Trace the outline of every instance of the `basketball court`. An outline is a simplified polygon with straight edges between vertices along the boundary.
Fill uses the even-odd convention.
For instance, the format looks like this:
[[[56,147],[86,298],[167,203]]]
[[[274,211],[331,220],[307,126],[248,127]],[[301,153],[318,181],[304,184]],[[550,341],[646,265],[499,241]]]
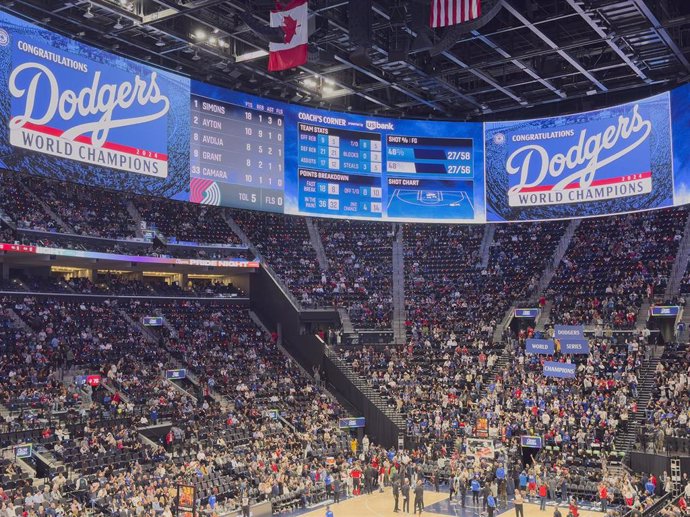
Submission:
[[[362,517],[366,516],[381,517],[400,517],[407,514],[393,512],[394,502],[391,489],[387,488],[383,493],[376,493],[347,499],[337,504],[332,504],[331,509],[336,517]],[[429,515],[446,515],[456,517],[487,517],[487,513],[471,504],[471,493],[466,496],[466,505],[464,509],[456,500],[449,502],[447,491],[437,493],[431,490],[425,490],[424,495],[425,510],[423,513]],[[539,511],[539,504],[524,503],[524,517],[552,517],[554,510],[553,502],[547,506],[546,511]],[[301,513],[299,517],[325,517],[325,504],[316,509]],[[495,517],[515,517],[515,512],[510,502],[508,509],[500,509],[495,513]],[[597,511],[590,511],[579,509],[579,517],[603,517],[604,513]],[[567,506],[560,505],[560,511],[564,517],[568,512]],[[414,495],[410,494],[410,510],[413,511]],[[399,503],[402,510],[402,496]]]

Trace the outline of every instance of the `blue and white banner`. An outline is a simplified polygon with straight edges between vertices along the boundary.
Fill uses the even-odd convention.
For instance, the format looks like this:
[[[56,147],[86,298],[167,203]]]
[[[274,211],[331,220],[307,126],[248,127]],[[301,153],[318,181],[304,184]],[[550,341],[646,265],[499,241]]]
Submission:
[[[555,325],[554,330],[554,339],[559,339],[584,338],[584,326],[580,325]]]
[[[544,354],[549,355],[554,353],[555,349],[554,340],[528,338],[526,341],[526,353],[533,354]]]
[[[679,306],[652,306],[650,309],[650,316],[655,317],[675,317],[679,314],[680,308]]]
[[[543,364],[543,374],[545,377],[566,378],[576,378],[576,364],[565,363],[550,361],[545,361]]]
[[[542,438],[537,436],[521,436],[521,446],[524,447],[542,449]]]
[[[488,221],[549,219],[591,216],[670,206],[673,202],[673,182],[670,123],[670,95],[665,93],[650,98],[601,110],[559,117],[511,122],[491,122],[485,124]]]
[[[539,315],[540,309],[538,308],[516,308],[514,314],[514,318],[535,318]]]
[[[590,348],[589,341],[585,338],[565,338],[560,341],[560,352],[563,354],[590,354]]]

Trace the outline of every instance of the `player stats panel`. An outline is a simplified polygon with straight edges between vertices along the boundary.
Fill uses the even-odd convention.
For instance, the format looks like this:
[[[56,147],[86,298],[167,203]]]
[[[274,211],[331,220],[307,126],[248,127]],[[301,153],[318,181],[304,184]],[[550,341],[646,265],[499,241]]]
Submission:
[[[442,138],[396,135],[386,135],[387,216],[391,218],[438,219],[474,219],[474,200],[473,140],[469,138]]]
[[[281,109],[249,101],[241,106],[196,95],[191,96],[191,177],[214,181],[219,188],[206,190],[212,195],[220,196],[218,200],[209,200],[209,204],[221,204],[227,206],[282,212],[283,208],[284,173],[284,117]]]
[[[319,214],[364,217],[382,217],[382,191],[381,182],[382,160],[382,138],[380,134],[299,123],[298,130],[298,154],[299,208],[300,212]]]

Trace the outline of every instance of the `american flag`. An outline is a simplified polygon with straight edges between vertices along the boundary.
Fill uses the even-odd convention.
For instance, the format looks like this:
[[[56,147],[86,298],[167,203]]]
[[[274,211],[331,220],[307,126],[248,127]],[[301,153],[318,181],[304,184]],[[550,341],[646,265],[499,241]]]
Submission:
[[[469,21],[478,18],[481,14],[480,0],[431,0],[431,6],[430,27],[435,28],[449,26]]]

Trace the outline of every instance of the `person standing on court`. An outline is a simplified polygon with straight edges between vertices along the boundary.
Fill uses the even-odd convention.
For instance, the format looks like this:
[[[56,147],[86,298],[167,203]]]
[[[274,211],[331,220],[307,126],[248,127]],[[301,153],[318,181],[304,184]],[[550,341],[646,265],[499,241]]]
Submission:
[[[334,503],[339,503],[340,497],[341,483],[340,478],[340,474],[336,474],[338,475],[334,476],[332,487],[333,489],[333,493]]]
[[[601,505],[601,511],[605,513],[607,512],[608,498],[608,489],[603,481],[599,486],[598,493],[599,491],[599,497]]]
[[[516,490],[513,502],[514,504],[516,517],[524,517],[524,513],[523,506],[524,501],[522,493],[519,489]]]
[[[249,517],[250,515],[250,500],[247,493],[245,491],[242,495],[241,502],[241,508],[242,516],[245,517]]]
[[[461,500],[461,504],[462,508],[465,508],[466,500],[466,494],[468,486],[468,481],[466,476],[463,472],[459,478],[459,487],[458,487]]]
[[[480,500],[479,498],[481,489],[481,485],[476,475],[475,476],[470,483],[470,487],[472,492],[472,503],[478,508]]]
[[[562,517],[562,515],[559,509],[559,505],[557,504],[554,510],[553,517]]]
[[[405,513],[409,513],[410,486],[408,478],[405,478],[404,482],[401,489],[403,500],[403,510]]]
[[[419,510],[420,516],[422,512],[424,508],[423,496],[424,492],[421,478],[419,479],[415,488],[414,491],[415,498],[414,503],[414,514]]]
[[[487,496],[487,501],[488,517],[494,517],[494,513],[496,508],[496,500],[492,494],[489,494],[488,498]]]
[[[548,489],[545,481],[541,480],[538,487],[538,492],[540,503],[540,511],[546,511],[546,501]]]
[[[399,512],[399,502],[400,488],[400,484],[397,478],[396,477],[393,481],[392,486],[392,491],[394,499],[394,511],[395,513]]]
[[[326,510],[325,517],[334,517],[334,515],[329,505],[327,505]]]

